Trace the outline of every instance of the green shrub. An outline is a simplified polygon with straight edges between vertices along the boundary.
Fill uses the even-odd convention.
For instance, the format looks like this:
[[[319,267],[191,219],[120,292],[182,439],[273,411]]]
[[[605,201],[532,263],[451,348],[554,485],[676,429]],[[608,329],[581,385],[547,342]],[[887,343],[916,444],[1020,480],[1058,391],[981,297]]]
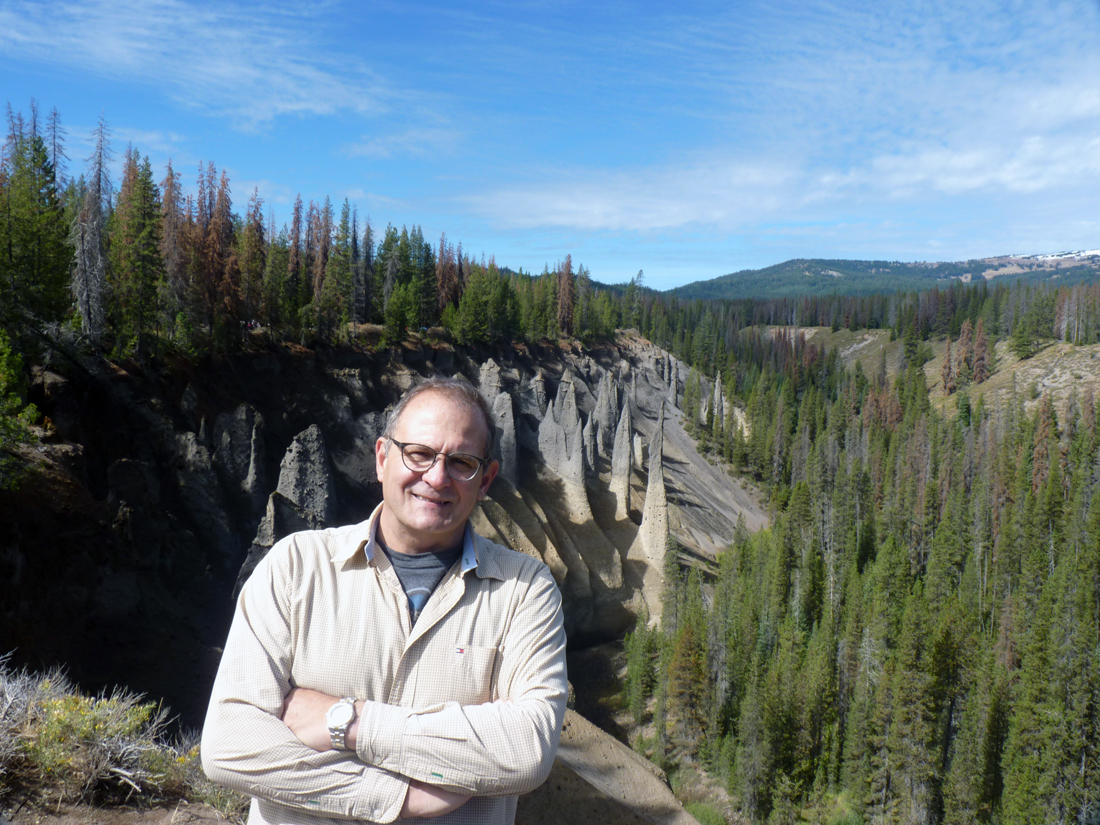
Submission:
[[[109,695],[91,697],[81,694],[59,670],[43,676],[8,669],[5,657],[0,656],[0,799],[16,790],[24,798],[42,803],[76,802],[149,804],[170,800],[186,799],[210,804],[231,820],[242,821],[248,805],[246,797],[213,784],[203,772],[195,733],[169,741],[165,735],[167,711],[137,694],[119,690]]]
[[[29,427],[38,415],[34,405],[24,405],[20,396],[23,385],[23,362],[18,352],[14,351],[5,330],[0,329],[0,491],[16,487],[22,472],[22,465],[12,453],[19,444],[29,443],[34,440]]]
[[[98,698],[70,694],[46,699],[37,705],[33,728],[24,734],[23,749],[30,767],[44,777],[80,770],[96,748],[107,748],[125,741],[134,742],[148,726],[155,706],[151,703],[140,704],[135,697],[124,694]],[[45,691],[49,691],[48,679],[43,685]]]

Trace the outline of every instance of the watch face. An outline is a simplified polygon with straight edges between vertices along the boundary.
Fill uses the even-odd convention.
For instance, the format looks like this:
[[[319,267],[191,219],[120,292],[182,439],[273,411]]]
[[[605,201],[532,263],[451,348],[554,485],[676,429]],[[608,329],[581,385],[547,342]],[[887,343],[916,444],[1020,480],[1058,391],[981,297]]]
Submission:
[[[351,722],[354,716],[354,706],[349,703],[340,702],[330,708],[326,715],[326,719],[330,727],[337,727],[344,726]]]

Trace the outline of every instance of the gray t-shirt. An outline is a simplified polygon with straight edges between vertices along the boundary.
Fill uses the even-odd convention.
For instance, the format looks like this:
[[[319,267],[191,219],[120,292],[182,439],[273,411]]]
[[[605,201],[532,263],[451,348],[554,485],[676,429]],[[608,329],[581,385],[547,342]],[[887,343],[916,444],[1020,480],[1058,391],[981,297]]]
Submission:
[[[461,556],[463,549],[462,543],[450,550],[438,552],[424,552],[412,554],[406,554],[390,550],[379,542],[385,554],[392,564],[406,594],[412,623],[416,622],[431,594],[447,572]]]

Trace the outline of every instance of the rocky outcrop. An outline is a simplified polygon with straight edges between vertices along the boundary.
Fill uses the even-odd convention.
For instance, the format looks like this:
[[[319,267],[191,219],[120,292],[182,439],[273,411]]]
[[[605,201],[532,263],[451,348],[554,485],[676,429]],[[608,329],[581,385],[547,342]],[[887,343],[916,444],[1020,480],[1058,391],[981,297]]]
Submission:
[[[646,559],[650,565],[658,568],[662,566],[668,538],[668,511],[664,477],[663,456],[663,446],[664,412],[662,408],[649,448],[649,464],[647,490],[639,534]]]
[[[234,598],[254,569],[275,543],[293,532],[334,526],[336,497],[330,460],[324,439],[317,425],[312,425],[296,437],[282,459],[277,489],[269,496],[264,516],[242,565],[234,589]]]
[[[556,825],[563,822],[608,825],[643,825],[648,822],[663,825],[698,825],[673,794],[662,771],[642,756],[598,728],[573,710],[567,710],[561,734],[560,745],[550,777],[539,789],[520,798],[515,825]]]
[[[513,487],[517,486],[518,480],[517,449],[517,442],[515,420],[513,414],[512,396],[504,392],[497,394],[493,403],[493,413],[498,430],[496,443],[493,454],[500,463],[500,475]]]
[[[232,565],[237,551],[237,542],[229,517],[228,503],[216,474],[210,452],[195,433],[181,433],[176,438],[176,457],[178,464],[176,479],[179,495],[191,522],[195,525],[204,541],[216,551],[216,560],[223,565]]]
[[[721,380],[721,373],[716,374],[713,392],[713,399],[712,403],[714,411],[714,415],[713,420],[718,427],[721,427],[725,417],[725,411],[723,391],[723,386]]]
[[[591,417],[596,423],[594,429],[598,429],[601,435],[597,445],[600,454],[606,456],[608,451],[613,445],[617,417],[618,397],[618,392],[610,372],[605,372],[600,379],[595,407],[592,412]]]
[[[216,417],[213,436],[215,447],[212,459],[223,488],[236,505],[252,516],[258,516],[263,507],[267,492],[263,432],[263,419],[250,404],[241,404],[230,414],[222,413]]]
[[[629,503],[631,468],[631,428],[630,405],[624,403],[616,432],[612,457],[611,478],[609,488],[616,501],[615,518],[626,519],[629,513]]]
[[[575,405],[570,406],[573,414],[571,421],[566,413],[559,413],[559,402],[555,399],[550,405],[538,428],[538,448],[543,462],[565,483],[581,491],[584,491],[584,477],[582,453],[582,429]],[[572,449],[571,444],[575,444],[577,449]]]
[[[525,389],[519,396],[520,406],[520,412],[532,415],[540,420],[546,413],[549,401],[543,369],[538,368]]]
[[[578,491],[574,502],[581,507],[582,517],[590,516],[591,512],[588,502],[584,476],[583,428],[579,417],[576,417],[571,432],[567,431],[568,441],[572,446],[569,450],[567,473],[562,477]]]
[[[259,563],[279,540],[295,532],[320,529],[329,526],[315,511],[304,509],[277,491],[269,496],[265,513],[253,542],[241,566],[233,592],[234,600]]]
[[[483,363],[479,369],[479,388],[483,396],[491,402],[494,399],[502,392],[502,379],[500,367],[491,357]]]
[[[566,447],[571,456],[573,451],[580,448],[580,442],[575,435],[581,431],[581,420],[577,404],[577,390],[573,375],[569,370],[562,377],[554,404],[558,423],[562,426],[566,440]]]
[[[584,460],[584,468],[586,472],[595,472],[597,468],[597,442],[599,438],[599,432],[598,425],[594,416],[590,416],[582,431],[582,440]]]
[[[329,525],[334,522],[336,513],[336,496],[328,453],[324,438],[318,426],[314,424],[298,435],[288,449],[281,463],[277,492],[303,510],[315,514],[322,524]]]

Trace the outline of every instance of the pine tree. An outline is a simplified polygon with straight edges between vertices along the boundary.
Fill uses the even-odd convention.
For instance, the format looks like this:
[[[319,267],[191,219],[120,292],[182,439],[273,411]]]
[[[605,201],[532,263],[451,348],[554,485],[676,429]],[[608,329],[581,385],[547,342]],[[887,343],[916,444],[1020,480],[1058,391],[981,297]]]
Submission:
[[[939,778],[937,763],[938,742],[936,735],[933,681],[928,671],[926,648],[926,616],[921,589],[918,584],[908,601],[894,669],[892,721],[887,739],[891,774],[890,793],[899,808],[899,816],[902,821],[919,825],[936,821]]]
[[[192,289],[189,278],[188,262],[191,255],[188,242],[189,237],[179,174],[174,171],[170,160],[166,175],[161,184],[161,243],[160,250],[165,268],[164,308],[169,321],[175,323],[181,314],[189,310],[188,302]]]
[[[0,175],[3,179],[0,204],[0,310],[6,318],[37,319],[46,321],[59,320],[68,310],[70,289],[69,266],[73,256],[68,242],[69,230],[54,169],[47,144],[37,129],[37,113],[32,104],[32,118],[29,124],[9,112],[9,131]]]
[[[72,291],[85,335],[94,347],[98,347],[106,330],[107,314],[107,286],[108,282],[107,225],[112,203],[111,186],[108,167],[111,159],[108,128],[102,116],[94,133],[95,146],[88,162],[87,187],[84,192],[80,210],[72,225],[69,238],[74,250],[74,263],[72,279]]]
[[[242,318],[246,323],[251,324],[259,319],[261,310],[264,274],[266,266],[266,242],[262,211],[263,202],[258,193],[258,188],[255,188],[248,204],[241,241],[240,262],[241,308]]]
[[[944,825],[966,825],[991,822],[999,805],[1003,786],[1001,763],[1007,733],[1009,706],[1009,675],[997,661],[991,646],[985,654],[974,684],[966,697],[958,736],[952,749],[953,755],[944,784]]]
[[[273,218],[268,233],[270,240],[265,266],[261,312],[262,323],[267,327],[270,334],[274,337],[278,328],[286,321],[289,302],[287,276],[290,253],[290,243],[289,234],[285,225],[276,235]]]
[[[626,635],[624,643],[627,659],[627,677],[623,687],[624,698],[636,725],[641,725],[645,714],[647,701],[652,694],[656,680],[654,665],[654,658],[656,654],[657,638],[648,628],[649,618],[648,610],[643,605],[637,614],[634,631]]]
[[[973,375],[974,353],[973,328],[969,317],[962,323],[957,344],[957,351],[955,369],[957,383],[961,385],[970,381]]]
[[[365,221],[361,244],[359,240],[356,214],[353,208],[352,236],[355,247],[352,264],[353,282],[352,319],[357,324],[368,323],[371,319],[373,272],[373,234],[369,217]]]
[[[131,146],[127,152],[111,236],[117,328],[122,335],[117,343],[119,347],[132,345],[134,352],[139,358],[149,353],[155,329],[159,326],[159,297],[164,274],[164,266],[160,250],[161,202],[148,157],[143,160]]]
[[[698,570],[692,569],[682,587],[676,590],[675,596],[679,604],[667,669],[668,691],[668,708],[675,743],[693,754],[698,753],[704,742],[710,701],[708,681],[707,650],[705,632],[707,621],[702,599],[702,585]]]
[[[1022,312],[1018,310],[1013,319],[1012,325],[1011,346],[1014,353],[1021,361],[1033,356],[1036,351],[1036,334],[1034,313],[1030,310]]]
[[[419,327],[426,327],[434,325],[438,318],[438,306],[439,300],[435,256],[432,246],[425,241],[420,226],[415,226],[410,236],[410,248],[414,272],[413,276],[419,301],[417,312]]]
[[[290,301],[289,314],[292,321],[296,322],[299,308],[306,302],[302,301],[304,277],[304,263],[302,245],[303,239],[302,214],[302,200],[300,192],[296,198],[292,212],[292,219],[289,237],[289,249],[287,277],[287,294]]]
[[[945,394],[949,395],[955,392],[956,388],[954,359],[952,358],[951,339],[949,335],[946,340],[946,346],[944,360],[941,367],[941,375]]]
[[[59,110],[55,107],[50,110],[47,123],[46,139],[49,153],[49,160],[54,170],[55,178],[59,187],[64,188],[66,179],[65,162],[68,158],[65,152],[65,139],[67,131],[62,124]]]
[[[199,315],[209,334],[220,348],[232,348],[240,343],[240,284],[239,261],[235,248],[235,235],[230,186],[227,174],[223,171],[219,181],[214,164],[207,164],[204,188],[200,190],[198,219],[195,226],[197,271],[192,280]]]
[[[1059,754],[1058,720],[1064,712],[1051,680],[1050,620],[1053,587],[1038,605],[1022,660],[1020,679],[1015,686],[1013,707],[1002,761],[1004,781],[1003,804],[1001,820],[1006,825],[1023,825],[1027,823],[1061,821],[1056,786]]]
[[[488,272],[480,265],[472,264],[468,269],[467,284],[459,304],[457,315],[459,340],[464,344],[479,343],[486,343],[493,340],[492,295],[493,286]]]
[[[563,335],[573,335],[573,320],[575,305],[575,283],[572,268],[571,256],[567,254],[564,260],[559,266],[557,276],[557,325]]]
[[[308,225],[310,257],[309,262],[311,274],[311,295],[315,298],[320,295],[323,287],[328,260],[332,249],[333,221],[333,212],[330,198],[326,197],[324,207],[318,208],[311,202],[308,214]]]
[[[1032,469],[1031,482],[1031,492],[1036,495],[1046,483],[1050,475],[1053,458],[1052,454],[1056,447],[1056,426],[1055,415],[1049,394],[1044,394],[1036,415],[1034,442],[1031,465]]]
[[[445,233],[441,235],[438,255],[436,261],[437,301],[437,311],[440,316],[448,306],[457,306],[460,298],[457,267],[454,246],[447,242]]]
[[[735,775],[731,779],[732,790],[742,798],[742,811],[758,822],[767,817],[771,808],[772,784],[774,780],[774,765],[770,742],[766,731],[764,719],[764,703],[756,679],[751,679],[740,709],[739,718]]]

